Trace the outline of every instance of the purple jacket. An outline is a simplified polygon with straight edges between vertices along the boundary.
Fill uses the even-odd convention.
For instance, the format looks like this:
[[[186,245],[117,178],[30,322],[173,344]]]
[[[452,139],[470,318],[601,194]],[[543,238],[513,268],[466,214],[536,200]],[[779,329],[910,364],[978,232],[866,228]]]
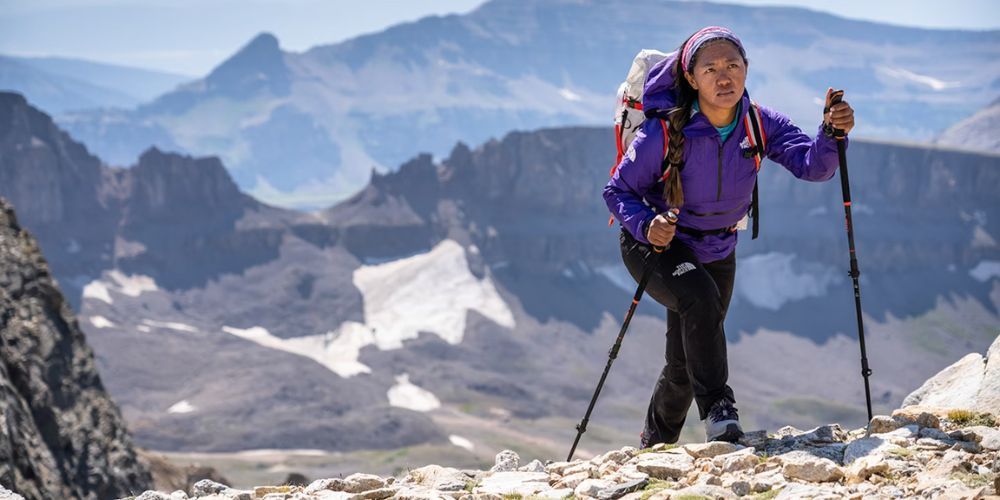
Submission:
[[[701,112],[693,114],[683,132],[685,136],[684,153],[685,166],[680,175],[685,201],[679,216],[679,225],[700,230],[714,230],[733,226],[749,211],[757,168],[753,158],[745,158],[743,153],[748,147],[743,117],[739,115],[736,128],[724,143],[715,128]],[[639,242],[649,244],[642,229],[647,221],[668,209],[663,196],[664,183],[660,182],[664,140],[660,119],[649,118],[643,124],[603,192],[608,209]],[[811,138],[782,113],[760,105],[766,144],[766,156],[783,166],[798,178],[813,181],[823,181],[831,179],[839,166],[836,140],[825,135],[820,125],[815,139]],[[672,108],[675,102],[672,71],[673,57],[669,57],[652,68],[644,90],[643,105],[647,115]],[[736,247],[738,231],[722,235],[710,234],[699,237],[678,231],[674,237],[692,249],[700,262],[705,263],[725,258]],[[750,108],[749,94],[745,91],[742,100],[742,113]]]

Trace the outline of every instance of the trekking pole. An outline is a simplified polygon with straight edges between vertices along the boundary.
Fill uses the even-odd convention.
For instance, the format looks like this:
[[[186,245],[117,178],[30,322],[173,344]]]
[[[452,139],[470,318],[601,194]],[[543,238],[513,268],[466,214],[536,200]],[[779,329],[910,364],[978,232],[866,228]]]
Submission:
[[[859,280],[860,272],[855,250],[849,181],[846,156],[846,147],[844,141],[846,135],[843,130],[834,128],[834,136],[837,140],[840,174],[846,220],[846,229],[848,241],[850,258],[850,269],[849,274],[852,278],[853,282],[861,356],[862,373],[864,380],[869,426],[873,417],[869,379],[873,371],[869,368],[866,350],[862,315]],[[842,101],[844,90],[837,90],[832,93],[830,107]]]
[[[656,259],[668,247],[653,247],[654,252],[646,256],[643,273],[615,343],[609,351],[609,359],[582,421],[575,427],[578,431],[568,456],[567,462],[571,461],[581,438],[586,429],[590,417],[611,367],[619,352],[624,336],[654,268],[653,263]],[[677,221],[677,216],[669,210],[664,213],[670,223],[675,225]]]

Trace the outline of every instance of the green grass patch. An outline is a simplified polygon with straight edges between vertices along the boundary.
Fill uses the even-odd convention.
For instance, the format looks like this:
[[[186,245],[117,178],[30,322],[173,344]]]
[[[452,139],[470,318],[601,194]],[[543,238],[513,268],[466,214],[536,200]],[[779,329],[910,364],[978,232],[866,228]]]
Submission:
[[[952,479],[957,479],[970,488],[977,488],[992,485],[997,478],[997,474],[992,472],[984,474],[977,474],[962,472],[955,472],[949,477]]]
[[[765,492],[758,493],[750,497],[754,500],[770,500],[776,497],[780,493],[783,488],[776,488]]]
[[[643,490],[640,500],[648,500],[653,495],[659,491],[669,488],[673,486],[672,482],[654,478],[650,478],[648,483]]]
[[[887,453],[901,457],[911,457],[914,453],[913,451],[907,448],[899,447],[891,448],[885,451]]]
[[[983,413],[965,410],[951,410],[948,414],[948,419],[957,425],[962,426],[975,426],[979,425],[991,427],[997,426],[997,420],[991,413]]]
[[[519,493],[509,493],[502,495],[502,496],[504,500],[522,500],[524,496]]]

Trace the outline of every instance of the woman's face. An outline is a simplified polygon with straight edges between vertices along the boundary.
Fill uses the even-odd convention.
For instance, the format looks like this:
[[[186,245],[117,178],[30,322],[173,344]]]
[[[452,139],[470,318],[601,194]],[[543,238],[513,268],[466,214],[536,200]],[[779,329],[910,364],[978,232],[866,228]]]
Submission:
[[[694,66],[685,76],[693,88],[697,90],[701,107],[710,107],[720,109],[729,109],[735,107],[743,95],[747,72],[747,66],[735,45],[727,41],[715,41],[708,44],[699,50]]]

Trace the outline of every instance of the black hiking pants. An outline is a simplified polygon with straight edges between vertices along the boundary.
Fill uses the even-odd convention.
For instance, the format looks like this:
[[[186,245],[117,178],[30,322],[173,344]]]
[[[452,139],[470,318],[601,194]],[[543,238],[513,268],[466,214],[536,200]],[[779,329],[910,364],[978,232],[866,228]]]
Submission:
[[[732,389],[727,385],[728,375],[727,347],[723,324],[732,294],[735,274],[735,250],[723,259],[703,264],[699,263],[693,252],[679,240],[673,239],[669,249],[660,254],[653,253],[650,247],[637,241],[623,228],[620,240],[624,264],[637,283],[643,274],[647,256],[655,265],[644,292],[667,308],[666,363],[655,385],[647,413],[643,440],[648,447],[661,442],[672,443],[677,442],[692,400],[696,401],[701,420],[705,419],[711,406],[722,397],[735,402]]]

